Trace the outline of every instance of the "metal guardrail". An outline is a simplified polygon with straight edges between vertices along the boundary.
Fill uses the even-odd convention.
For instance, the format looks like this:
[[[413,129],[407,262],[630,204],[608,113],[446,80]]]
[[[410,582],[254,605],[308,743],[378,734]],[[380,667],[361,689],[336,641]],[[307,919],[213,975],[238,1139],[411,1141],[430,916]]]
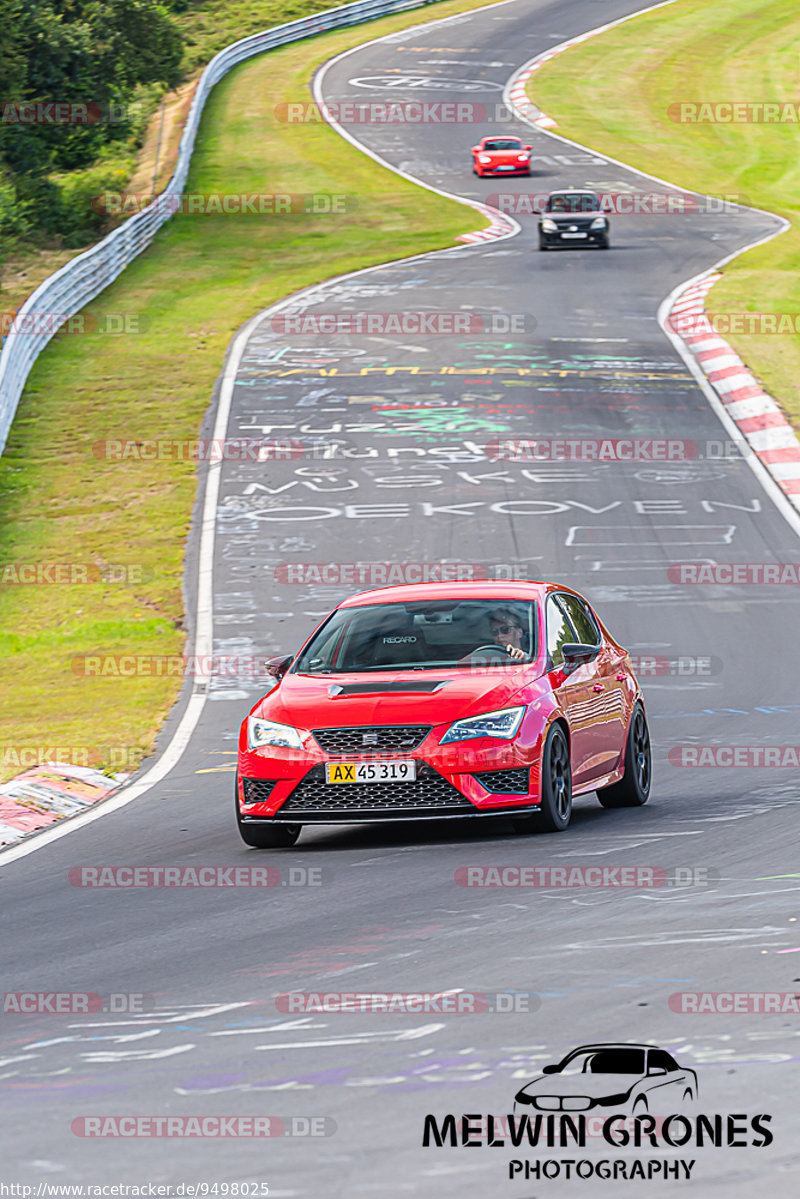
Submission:
[[[8,334],[0,354],[0,449],[2,453],[27,377],[35,360],[58,329],[117,278],[127,265],[151,243],[157,231],[174,214],[187,181],[191,157],[205,102],[213,86],[235,66],[264,51],[324,32],[432,3],[437,0],[360,0],[284,24],[235,42],[222,50],[208,63],[199,80],[180,143],[175,171],[165,188],[148,207],[127,219],[107,236],[47,278],[26,300],[14,317],[14,324],[31,331]]]

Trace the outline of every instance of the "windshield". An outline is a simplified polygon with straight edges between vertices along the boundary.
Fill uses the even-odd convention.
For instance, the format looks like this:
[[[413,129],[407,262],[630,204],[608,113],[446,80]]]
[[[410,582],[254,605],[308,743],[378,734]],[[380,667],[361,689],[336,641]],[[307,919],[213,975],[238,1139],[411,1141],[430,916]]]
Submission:
[[[298,660],[295,671],[301,673],[336,673],[404,669],[501,667],[532,660],[537,652],[536,602],[492,600],[488,599],[450,600],[389,603],[337,609],[313,637]]]
[[[589,1051],[582,1051],[565,1060],[560,1066],[559,1073],[567,1075],[582,1073],[605,1074],[628,1074],[641,1075],[645,1073],[645,1055],[643,1049],[620,1047]]]
[[[560,212],[575,213],[600,211],[599,197],[593,193],[570,193],[568,194],[556,194],[549,197],[546,210],[550,212]]]
[[[520,151],[522,148],[522,142],[515,139],[492,139],[494,140],[484,142],[483,148],[488,151],[515,150]]]

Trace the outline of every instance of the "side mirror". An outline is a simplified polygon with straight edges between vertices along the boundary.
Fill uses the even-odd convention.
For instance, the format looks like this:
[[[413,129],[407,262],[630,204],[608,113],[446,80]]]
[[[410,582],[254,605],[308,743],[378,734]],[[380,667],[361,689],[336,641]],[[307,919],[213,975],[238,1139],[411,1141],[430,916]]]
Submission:
[[[525,147],[524,145],[524,150],[530,152],[528,151],[532,151],[532,146],[530,145],[526,145]]]
[[[536,215],[543,215],[543,211],[539,208],[534,208],[532,212]]]
[[[542,1074],[553,1074],[559,1072],[559,1068],[557,1064],[550,1064],[542,1068]]]
[[[648,1076],[667,1075],[667,1070],[663,1067],[652,1067],[648,1069]]]
[[[479,146],[474,146],[472,147],[471,148],[471,152],[474,153],[478,153],[480,148]]]
[[[562,646],[563,666],[565,673],[571,673],[579,666],[592,661],[598,656],[601,646],[582,643],[566,643]]]
[[[266,660],[264,664],[267,674],[277,680],[282,679],[293,659],[293,655],[287,656],[277,656]]]

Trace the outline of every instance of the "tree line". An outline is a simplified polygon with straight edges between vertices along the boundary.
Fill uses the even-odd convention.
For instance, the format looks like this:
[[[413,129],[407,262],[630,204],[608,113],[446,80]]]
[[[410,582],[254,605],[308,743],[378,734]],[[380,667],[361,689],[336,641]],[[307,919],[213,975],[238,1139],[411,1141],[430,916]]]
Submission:
[[[97,237],[106,216],[91,204],[104,190],[121,190],[131,172],[145,128],[165,91],[180,83],[183,40],[172,14],[187,6],[185,0],[0,0],[0,241],[5,255],[21,244],[80,247]]]

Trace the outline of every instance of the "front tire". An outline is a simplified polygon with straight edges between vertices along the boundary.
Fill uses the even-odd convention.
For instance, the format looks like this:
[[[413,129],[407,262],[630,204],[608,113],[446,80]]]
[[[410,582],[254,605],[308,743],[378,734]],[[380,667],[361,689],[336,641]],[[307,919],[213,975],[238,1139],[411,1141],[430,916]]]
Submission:
[[[515,830],[522,833],[533,832],[547,833],[564,831],[570,823],[572,811],[572,787],[569,749],[563,728],[555,723],[549,730],[542,754],[540,785],[540,810],[534,815],[514,821]]]
[[[238,831],[244,843],[250,847],[258,849],[291,847],[298,840],[302,826],[298,824],[285,824],[259,825],[251,824],[242,821],[239,805],[238,790],[238,771],[235,777],[234,798]]]
[[[644,710],[641,704],[637,703],[634,709],[626,742],[624,770],[623,778],[616,783],[597,791],[597,796],[602,806],[607,809],[643,806],[648,800],[651,786],[652,764],[649,733]]]

